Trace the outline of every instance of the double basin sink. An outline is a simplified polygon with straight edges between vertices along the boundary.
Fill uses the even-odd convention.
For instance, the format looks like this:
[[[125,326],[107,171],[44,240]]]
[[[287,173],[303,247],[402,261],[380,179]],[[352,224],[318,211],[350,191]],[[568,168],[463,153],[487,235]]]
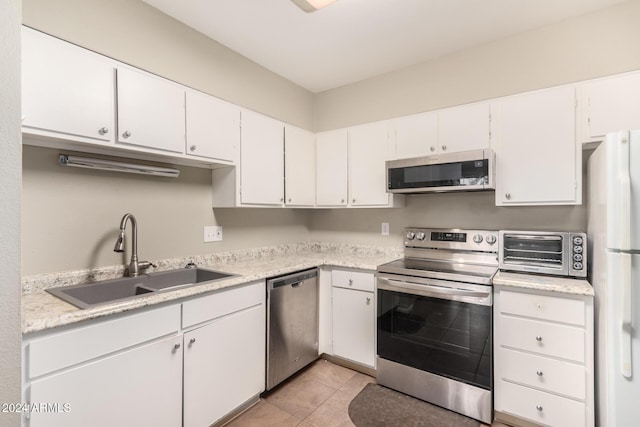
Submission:
[[[218,271],[199,268],[186,268],[182,269],[171,270],[141,275],[137,277],[126,277],[90,283],[47,289],[49,293],[81,309],[85,309],[97,306],[136,298],[142,295],[186,288],[192,286],[216,281],[235,276],[235,275]]]

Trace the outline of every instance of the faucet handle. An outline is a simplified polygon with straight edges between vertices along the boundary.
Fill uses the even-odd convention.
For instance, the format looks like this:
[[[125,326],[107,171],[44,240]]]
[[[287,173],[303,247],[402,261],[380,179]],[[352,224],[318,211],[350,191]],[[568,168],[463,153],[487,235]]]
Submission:
[[[189,262],[189,263],[185,265],[185,268],[190,269],[197,268],[197,265],[192,261]]]
[[[138,267],[140,270],[145,269],[152,267],[157,268],[157,265],[149,261],[141,261],[139,262],[138,263]]]

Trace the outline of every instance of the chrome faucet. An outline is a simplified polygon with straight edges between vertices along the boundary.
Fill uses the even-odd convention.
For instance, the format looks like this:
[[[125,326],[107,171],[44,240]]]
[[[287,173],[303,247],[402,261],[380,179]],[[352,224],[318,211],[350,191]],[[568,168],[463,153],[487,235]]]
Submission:
[[[156,265],[148,261],[138,261],[137,252],[137,222],[135,218],[131,213],[127,213],[123,217],[120,223],[120,232],[113,251],[120,253],[124,252],[124,245],[126,226],[127,219],[131,221],[132,229],[132,249],[131,260],[127,269],[125,272],[125,276],[136,277],[140,275],[140,271],[148,268],[152,266],[157,267]]]

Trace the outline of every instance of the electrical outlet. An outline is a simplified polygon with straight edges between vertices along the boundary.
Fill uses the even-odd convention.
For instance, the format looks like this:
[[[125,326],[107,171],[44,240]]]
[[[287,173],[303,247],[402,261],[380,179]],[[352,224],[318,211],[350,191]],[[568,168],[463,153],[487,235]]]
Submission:
[[[381,235],[385,236],[389,236],[389,223],[384,222],[382,223],[381,224]]]
[[[223,241],[222,227],[223,226],[205,226],[204,229],[204,242]]]

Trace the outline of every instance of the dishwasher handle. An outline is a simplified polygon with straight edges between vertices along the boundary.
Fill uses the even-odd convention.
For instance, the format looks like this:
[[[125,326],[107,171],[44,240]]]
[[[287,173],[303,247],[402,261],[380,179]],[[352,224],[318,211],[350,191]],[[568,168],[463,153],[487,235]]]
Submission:
[[[318,269],[314,267],[314,269],[298,272],[287,275],[274,278],[267,280],[267,290],[272,290],[284,286],[290,285],[294,288],[298,287],[306,280],[316,278],[318,275]]]

